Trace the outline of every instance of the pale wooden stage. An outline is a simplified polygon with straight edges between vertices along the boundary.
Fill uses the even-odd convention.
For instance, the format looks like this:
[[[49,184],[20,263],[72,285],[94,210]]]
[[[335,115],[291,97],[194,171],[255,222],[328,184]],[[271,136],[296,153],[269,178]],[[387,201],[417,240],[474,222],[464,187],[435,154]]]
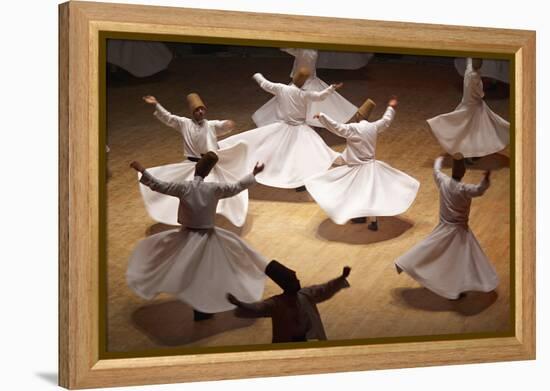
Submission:
[[[239,230],[220,217],[220,226],[233,231],[270,259],[276,259],[296,270],[303,286],[326,281],[340,274],[344,265],[351,265],[350,287],[319,307],[329,340],[466,333],[504,332],[510,330],[510,173],[507,156],[499,155],[481,159],[465,178],[467,182],[479,182],[484,167],[498,168],[492,174],[492,184],[486,195],[473,201],[470,226],[496,269],[501,281],[496,293],[470,293],[460,301],[448,301],[424,289],[408,276],[396,273],[392,261],[430,233],[438,222],[438,195],[432,179],[432,160],[442,152],[424,120],[441,113],[452,111],[461,99],[461,78],[450,64],[425,64],[378,60],[357,71],[320,71],[319,76],[327,83],[344,81],[343,95],[357,106],[368,96],[379,103],[372,118],[380,117],[389,94],[399,95],[400,103],[394,123],[378,140],[377,158],[418,179],[421,184],[417,198],[410,209],[401,216],[379,218],[379,232],[368,231],[366,224],[339,226],[331,222],[307,194],[256,185],[250,192],[249,214],[246,225]],[[213,59],[176,59],[166,72],[144,80],[115,80],[108,90],[108,142],[111,149],[108,162],[112,175],[107,185],[108,275],[108,351],[135,352],[152,348],[269,344],[271,337],[270,319],[244,320],[234,318],[231,313],[218,314],[211,320],[194,324],[189,306],[164,294],[149,302],[140,299],[126,286],[125,273],[129,256],[137,242],[148,235],[172,228],[155,223],[147,214],[138,189],[136,174],[127,164],[138,159],[146,168],[183,160],[180,134],[161,124],[152,116],[153,108],[141,101],[141,96],[152,93],[169,111],[186,116],[185,94],[198,91],[209,107],[208,119],[235,119],[240,132],[254,128],[250,115],[269,98],[249,77],[260,70],[268,79],[287,83],[292,58],[247,58],[231,57]],[[486,101],[495,112],[508,120],[509,99],[501,85],[488,93]],[[345,142],[323,130],[319,134],[336,150],[342,150]],[[264,297],[279,293],[279,288],[268,279]]]

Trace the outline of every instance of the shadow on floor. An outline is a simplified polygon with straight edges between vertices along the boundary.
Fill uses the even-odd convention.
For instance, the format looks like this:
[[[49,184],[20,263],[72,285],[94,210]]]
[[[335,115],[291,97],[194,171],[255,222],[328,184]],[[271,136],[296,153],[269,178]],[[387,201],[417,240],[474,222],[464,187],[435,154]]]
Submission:
[[[467,164],[466,167],[467,170],[478,170],[485,171],[490,170],[492,171],[510,167],[510,160],[508,156],[499,153],[495,153],[481,158],[473,162],[473,164]],[[448,169],[452,168],[452,159],[450,155],[446,155],[444,159],[443,164],[443,168]],[[426,161],[423,165],[423,167],[433,167],[435,157]]]
[[[34,374],[46,382],[51,384],[54,385],[58,385],[58,376],[57,372],[42,372]]]
[[[228,219],[221,215],[216,215],[215,226],[229,231],[239,236],[243,236],[247,234],[251,231],[253,224],[254,218],[252,214],[248,212],[244,225],[241,227],[237,227],[231,223]]]
[[[397,237],[401,235],[413,226],[412,222],[398,217],[393,216],[389,217],[378,217],[378,231],[374,231],[368,230],[368,223],[360,224],[354,224],[350,222],[344,225],[338,225],[327,218],[320,224],[317,230],[317,236],[323,239],[331,241],[353,244],[369,244],[389,240]]]
[[[267,201],[289,202],[296,203],[313,202],[313,200],[307,191],[297,192],[293,189],[284,189],[266,186],[258,184],[249,189],[249,198],[254,200]]]
[[[191,307],[180,301],[175,300],[166,302],[148,305],[139,308],[132,313],[132,320],[134,325],[156,343],[160,345],[169,346],[185,345],[223,332],[250,326],[254,323],[255,319],[244,319],[238,318],[233,315],[233,311],[229,311],[215,314],[213,318],[198,322],[193,321],[193,311]]]
[[[482,292],[467,292],[465,297],[455,300],[449,300],[438,295],[423,287],[416,288],[396,288],[392,290],[392,296],[404,305],[427,311],[437,312],[446,311],[450,311],[459,313],[465,316],[473,316],[482,312],[493,304],[498,299],[498,294],[494,291],[486,293]]]

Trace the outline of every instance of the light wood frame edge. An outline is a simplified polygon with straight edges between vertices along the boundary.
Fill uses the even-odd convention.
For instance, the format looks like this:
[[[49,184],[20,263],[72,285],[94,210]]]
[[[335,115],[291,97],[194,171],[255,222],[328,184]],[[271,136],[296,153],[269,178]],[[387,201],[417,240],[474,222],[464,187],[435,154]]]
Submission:
[[[82,388],[301,374],[528,359],[535,359],[535,32],[526,31],[354,20],[332,20],[325,18],[243,13],[81,2],[70,2],[59,5],[59,325],[59,385],[71,389]],[[97,219],[98,157],[98,97],[97,40],[99,30],[155,32],[165,34],[276,40],[319,43],[376,44],[384,47],[434,49],[444,47],[459,51],[478,51],[513,54],[515,59],[516,200],[515,211],[516,247],[516,336],[507,338],[429,342],[214,354],[148,358],[99,360],[98,337],[98,223]],[[328,25],[332,28],[318,29],[321,24]]]

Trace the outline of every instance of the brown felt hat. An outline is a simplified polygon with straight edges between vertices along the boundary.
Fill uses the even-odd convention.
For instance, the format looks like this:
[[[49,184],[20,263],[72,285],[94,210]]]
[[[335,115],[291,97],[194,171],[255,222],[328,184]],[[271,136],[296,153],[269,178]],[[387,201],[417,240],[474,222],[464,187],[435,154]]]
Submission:
[[[307,80],[311,75],[311,73],[309,69],[305,67],[301,67],[295,73],[292,80],[293,84],[297,86],[298,87],[302,87]]]
[[[472,66],[475,70],[480,69],[483,63],[483,60],[480,58],[473,58],[472,61]]]
[[[206,110],[206,106],[200,97],[197,93],[191,93],[187,95],[187,100],[190,112],[193,113],[196,109],[200,107],[204,107]]]
[[[368,118],[376,106],[375,102],[370,99],[367,99],[359,108],[357,111],[357,115],[361,118],[365,120],[368,120]]]
[[[452,155],[453,159],[452,170],[452,177],[456,179],[461,179],[464,175],[466,170],[465,166],[464,157],[461,153],[456,153]]]
[[[462,153],[458,152],[452,155],[452,158],[455,160],[460,160],[464,159],[464,157]]]
[[[284,290],[287,290],[291,286],[292,282],[296,280],[296,275],[293,270],[288,268],[274,259],[266,266],[265,274],[280,287]]]
[[[212,169],[216,164],[218,162],[218,158],[217,154],[211,151],[206,152],[208,153],[203,154],[195,166],[195,173],[199,174],[202,176],[206,176]]]

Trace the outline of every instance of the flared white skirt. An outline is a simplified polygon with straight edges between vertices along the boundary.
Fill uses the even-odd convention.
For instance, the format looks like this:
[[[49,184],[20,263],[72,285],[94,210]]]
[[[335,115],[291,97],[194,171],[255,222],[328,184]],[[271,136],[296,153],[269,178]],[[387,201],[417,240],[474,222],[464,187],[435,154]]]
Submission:
[[[205,180],[207,182],[233,183],[241,179],[247,173],[252,172],[245,170],[246,160],[246,145],[242,143],[237,143],[230,148],[217,150],[219,160]],[[151,218],[158,222],[170,225],[179,225],[176,218],[180,199],[153,191],[148,187],[140,183],[140,190],[147,211]],[[246,190],[232,197],[221,199],[218,203],[216,213],[224,216],[234,225],[239,227],[245,224],[248,208],[248,191]],[[165,165],[147,169],[154,177],[164,181],[175,182],[192,181],[194,177],[195,163],[187,160],[180,163]],[[137,174],[139,179],[141,174]]]
[[[141,240],[134,250],[130,258],[126,275],[128,285],[136,294],[145,299],[150,300],[160,293],[168,293],[187,303],[195,309],[203,312],[212,313],[230,310],[236,308],[226,300],[226,294],[230,292],[244,302],[252,302],[260,300],[263,294],[265,279],[264,271],[268,261],[265,257],[254,250],[235,234],[220,228],[215,228],[205,231],[194,231],[183,228],[162,232]]]
[[[107,62],[118,66],[124,69],[136,77],[147,77],[166,69],[172,60],[173,56],[171,51],[164,43],[156,42],[109,39],[107,43]]]
[[[371,216],[390,216],[397,215],[406,211],[414,201],[420,185],[417,180],[381,161],[373,160],[364,164],[339,166],[321,174],[308,178],[305,182],[306,189],[319,205],[336,224],[344,224],[349,220],[356,217]]]
[[[429,236],[395,261],[396,266],[404,271],[426,288],[443,297],[450,299],[457,299],[462,292],[473,291],[489,292],[497,287],[499,280],[494,268],[481,248],[477,240],[469,228],[459,225],[440,223]]]
[[[306,123],[312,126],[320,127],[324,127],[318,120],[313,118],[315,114],[322,112],[328,115],[336,121],[341,123],[345,123],[350,120],[353,115],[357,112],[357,108],[338,93],[334,92],[322,101],[310,102],[308,106],[306,118]],[[259,127],[274,123],[279,120],[276,113],[277,103],[277,98],[273,97],[252,115],[253,122]],[[309,91],[321,91],[327,88],[327,84],[317,77],[309,79],[306,83],[303,88]]]
[[[501,151],[509,144],[509,123],[492,111],[485,102],[481,101],[480,104],[466,105],[462,104],[458,106],[456,110],[450,113],[443,114],[428,120],[427,121],[433,132],[444,150],[451,155],[460,152],[466,157],[480,157]]]
[[[276,122],[269,125],[237,134],[219,142],[220,147],[227,148],[236,143],[243,142],[247,144],[247,168],[251,171],[257,161],[265,164],[265,169],[256,176],[256,181],[265,185],[280,188],[294,188],[304,185],[304,180],[311,176],[328,170],[339,154],[328,147],[322,139],[312,128],[305,124],[299,125],[290,125],[283,122]]]
[[[480,70],[479,71],[482,77],[489,77],[503,82],[509,84],[509,60],[494,60],[484,59]],[[455,67],[458,73],[463,77],[466,69],[466,58],[456,58],[454,62]]]

